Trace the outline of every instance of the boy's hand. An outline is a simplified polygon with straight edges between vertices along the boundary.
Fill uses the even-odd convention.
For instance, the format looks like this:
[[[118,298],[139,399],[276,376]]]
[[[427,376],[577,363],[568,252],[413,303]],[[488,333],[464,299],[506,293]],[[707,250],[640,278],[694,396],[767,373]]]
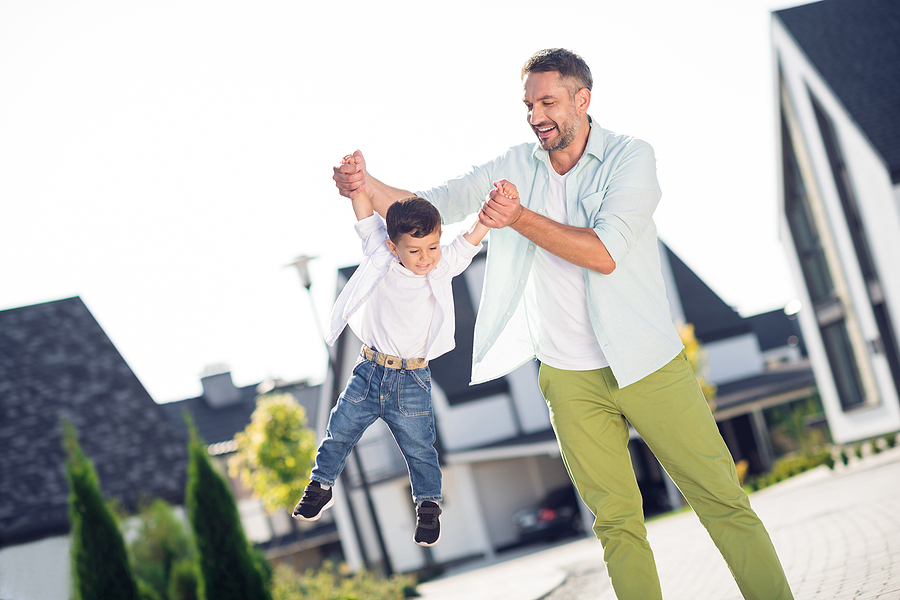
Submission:
[[[521,216],[524,209],[521,205],[518,192],[515,186],[506,180],[494,182],[494,189],[489,193],[486,201],[479,212],[479,220],[488,227],[499,228],[513,225]]]
[[[366,170],[365,159],[360,151],[356,150],[353,154],[344,157],[340,165],[333,168],[334,172],[333,178],[341,195],[351,199],[355,198],[364,189],[367,175]]]

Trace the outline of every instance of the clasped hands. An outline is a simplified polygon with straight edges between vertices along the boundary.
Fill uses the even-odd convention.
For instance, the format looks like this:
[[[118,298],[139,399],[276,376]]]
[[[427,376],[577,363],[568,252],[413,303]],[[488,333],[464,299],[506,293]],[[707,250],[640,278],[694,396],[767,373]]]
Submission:
[[[522,215],[524,210],[520,203],[519,195],[515,185],[504,179],[493,183],[494,188],[487,194],[486,199],[478,213],[478,219],[483,225],[493,228],[500,228],[513,225]],[[353,199],[362,191],[367,191],[371,198],[371,191],[366,190],[367,176],[365,160],[361,152],[357,150],[353,154],[345,156],[339,165],[335,166],[333,178],[341,195]]]

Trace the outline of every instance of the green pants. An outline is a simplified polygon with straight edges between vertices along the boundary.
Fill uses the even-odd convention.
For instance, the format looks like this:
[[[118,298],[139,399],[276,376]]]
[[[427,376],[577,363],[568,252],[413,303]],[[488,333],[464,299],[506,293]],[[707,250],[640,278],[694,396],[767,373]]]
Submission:
[[[747,496],[739,484],[734,463],[683,352],[664,367],[620,391],[610,368],[587,371],[569,371],[541,365],[539,381],[567,470],[580,495],[595,516],[593,530],[602,543],[609,576],[619,600],[649,600],[662,598],[656,565],[643,522],[642,501],[628,450],[629,423],[635,428],[684,495],[724,557],[745,599],[776,600],[793,598],[779,560],[764,525],[752,509]]]

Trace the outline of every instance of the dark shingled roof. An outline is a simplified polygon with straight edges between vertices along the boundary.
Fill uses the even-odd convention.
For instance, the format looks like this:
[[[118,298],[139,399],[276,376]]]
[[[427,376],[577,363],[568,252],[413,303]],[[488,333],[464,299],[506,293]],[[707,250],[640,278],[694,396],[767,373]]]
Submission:
[[[717,410],[722,410],[745,404],[754,401],[798,390],[815,385],[815,378],[808,361],[801,361],[797,363],[789,363],[777,369],[767,371],[759,375],[719,386],[715,400]]]
[[[242,431],[251,420],[251,416],[256,407],[256,398],[260,395],[257,384],[239,388],[239,399],[229,405],[217,407],[211,406],[203,396],[159,405],[183,435],[187,435],[187,427],[184,418],[185,409],[190,413],[201,439],[208,444],[215,444],[232,440],[237,432]],[[290,393],[306,409],[307,426],[315,429],[320,386],[308,386],[302,383],[278,386],[272,389],[272,393]]]
[[[811,62],[883,158],[894,183],[900,183],[900,3],[896,0],[826,0],[775,12]]]
[[[801,355],[806,355],[802,335],[796,315],[788,315],[781,309],[771,311],[747,317],[759,341],[760,348],[763,352],[777,348],[792,345],[790,338],[796,336],[796,344],[800,346]]]
[[[704,344],[751,332],[753,328],[733,308],[729,306],[711,289],[670,249],[664,244],[679,294],[686,321],[694,325],[695,337]]]
[[[9,310],[0,311],[0,547],[68,533],[68,485],[65,473],[60,417],[65,417],[75,425],[84,452],[94,463],[105,496],[119,498],[126,507],[133,508],[141,496],[160,497],[172,503],[183,504],[187,462],[185,440],[156,405],[79,297]]]

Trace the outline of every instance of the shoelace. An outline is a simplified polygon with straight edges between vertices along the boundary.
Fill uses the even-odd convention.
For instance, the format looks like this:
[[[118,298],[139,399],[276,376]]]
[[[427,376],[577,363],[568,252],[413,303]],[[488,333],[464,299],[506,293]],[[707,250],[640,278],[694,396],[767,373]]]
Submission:
[[[432,527],[436,524],[437,518],[441,513],[441,509],[438,507],[418,507],[417,514],[419,525],[427,528]]]
[[[316,504],[319,500],[327,491],[320,488],[308,487],[304,492],[300,502],[302,504]]]

